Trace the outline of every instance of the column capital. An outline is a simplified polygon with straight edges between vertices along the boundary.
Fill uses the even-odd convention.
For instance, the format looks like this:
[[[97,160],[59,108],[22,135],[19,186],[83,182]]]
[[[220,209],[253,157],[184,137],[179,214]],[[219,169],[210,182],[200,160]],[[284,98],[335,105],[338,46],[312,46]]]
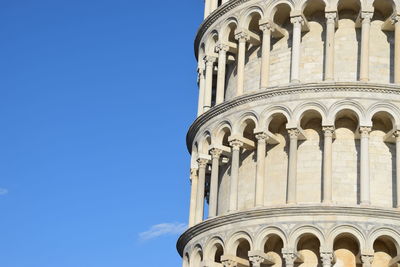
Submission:
[[[208,66],[212,65],[211,66],[215,63],[217,59],[216,57],[207,55],[207,56],[204,57],[204,60],[207,66]]]
[[[249,260],[252,264],[253,265],[261,266],[259,265],[262,264],[264,261],[265,260],[264,257],[263,257],[259,255],[252,255],[254,256],[249,256]]]
[[[330,266],[331,262],[332,264],[333,258],[333,253],[331,252],[321,252],[320,255],[322,260],[323,266],[328,266],[326,265]]]
[[[359,130],[361,135],[361,137],[368,137],[369,133],[371,132],[372,128],[368,126],[360,126]]]
[[[217,53],[224,52],[225,52],[225,53],[229,51],[229,45],[221,43],[218,43],[215,48],[215,50]]]
[[[197,168],[191,168],[190,171],[190,179],[191,181],[199,176],[197,174],[198,170]]]
[[[397,24],[395,23],[400,22],[400,15],[396,15],[398,14],[394,15],[391,17],[391,23],[393,24]]]
[[[371,266],[373,261],[374,256],[369,254],[363,254],[362,253],[361,258],[362,263],[368,265],[366,266]]]
[[[256,135],[255,136],[258,141],[267,141],[269,137],[266,132],[258,132],[254,134]]]
[[[335,21],[337,17],[337,12],[335,11],[333,12],[329,12],[325,13],[325,17],[327,20],[328,25],[330,23],[335,23]]]
[[[293,24],[295,25],[293,26],[299,26],[303,25],[305,21],[304,22],[304,18],[300,15],[296,16],[294,16],[290,18],[290,22]]]
[[[370,23],[373,16],[373,12],[362,11],[361,14],[362,22],[363,24],[368,23],[368,24]]]
[[[242,141],[238,140],[235,139],[235,140],[230,141],[229,143],[233,150],[240,150],[240,148],[245,144]]]
[[[396,130],[395,132],[394,130],[393,136],[394,134],[394,138],[395,136],[397,140],[400,140],[400,130]]]
[[[267,22],[260,23],[259,28],[260,30],[264,32],[269,30],[270,31],[274,31],[275,29],[275,28],[272,22],[270,21],[265,21]]]
[[[210,148],[210,154],[212,157],[212,159],[219,159],[223,151],[220,149],[216,148],[212,148],[211,150]]]
[[[198,158],[197,161],[200,169],[201,168],[205,168],[207,165],[209,160],[204,158]]]
[[[288,129],[288,131],[290,139],[296,139],[298,138],[300,134],[300,130],[296,128],[291,128],[293,129]]]
[[[293,265],[295,261],[297,258],[297,254],[294,252],[286,252],[282,253],[283,258],[284,258],[287,265]]]
[[[236,31],[235,34],[235,39],[239,41],[240,42],[246,42],[250,40],[250,37],[248,33],[243,30],[239,30],[241,31]]]
[[[225,260],[223,260],[221,261],[223,266],[226,267],[237,267],[238,265],[238,263],[236,261],[229,259]]]
[[[333,126],[323,126],[322,129],[324,133],[324,135],[330,137],[328,136],[332,137],[335,130],[335,127]]]

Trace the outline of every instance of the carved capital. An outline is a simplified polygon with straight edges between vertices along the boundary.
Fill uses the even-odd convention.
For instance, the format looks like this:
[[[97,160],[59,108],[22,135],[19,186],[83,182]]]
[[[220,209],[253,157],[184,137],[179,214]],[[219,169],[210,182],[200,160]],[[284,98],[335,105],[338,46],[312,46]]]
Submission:
[[[373,18],[373,13],[371,12],[361,12],[362,24],[366,24],[366,23],[370,24],[371,22],[372,16]]]
[[[216,62],[217,58],[213,56],[205,56],[204,59],[206,66],[214,66],[212,65]]]
[[[244,145],[242,141],[236,140],[231,140],[233,141],[229,141],[231,142],[229,143],[233,150],[239,151],[242,146]]]
[[[332,137],[335,130],[334,126],[326,126],[322,128],[325,136],[328,137]]]
[[[264,132],[259,132],[261,133],[256,133],[255,136],[259,143],[261,140],[261,142],[264,141],[264,142],[267,141],[268,137],[268,135]]]
[[[396,24],[396,23],[400,22],[400,15],[393,15],[391,18],[391,22],[392,24]]]
[[[302,16],[293,16],[295,17],[291,17],[290,20],[294,27],[303,25],[304,24],[304,20]]]
[[[197,171],[198,173],[198,169],[196,168],[191,168],[190,171],[190,180],[193,181],[191,180],[196,179],[198,178]]]
[[[333,23],[335,23],[335,21],[337,17],[337,13],[335,12],[327,12],[329,13],[325,13],[325,18],[326,16],[327,22],[328,24]]]
[[[263,23],[259,25],[259,29],[264,32],[267,31],[274,31],[275,29],[273,25],[270,21]]]
[[[249,256],[249,258],[250,262],[254,265],[260,266],[260,263],[261,265],[264,261],[264,258],[258,255],[253,255],[255,256]]]
[[[370,266],[372,265],[373,259],[374,258],[373,255],[361,255],[361,260],[365,267],[366,264],[366,266]]]
[[[226,44],[225,44],[220,43],[216,45],[215,51],[218,53],[222,52],[223,53],[229,51],[229,46]]]
[[[206,168],[206,167],[208,163],[208,159],[201,158],[197,159],[197,161],[200,169],[201,168]]]
[[[224,260],[222,261],[222,265],[225,267],[237,267],[238,265],[239,264],[235,261],[228,259],[230,260]]]
[[[300,133],[299,129],[295,128],[291,129],[288,129],[288,131],[290,139],[297,139],[299,137]]]
[[[283,257],[285,260],[286,265],[293,265],[297,257],[296,253],[292,252],[285,252],[287,253],[283,253]]]
[[[213,159],[219,159],[223,151],[222,150],[217,148],[214,148],[210,150],[210,155],[211,155]]]
[[[242,31],[238,31],[240,32],[236,32],[235,35],[235,39],[239,41],[240,42],[246,42],[250,40],[250,37],[246,32]]]
[[[333,253],[331,252],[322,252],[320,253],[321,255],[321,259],[324,267],[325,266],[331,266],[331,264],[333,260]]]
[[[400,141],[400,130],[396,130],[393,134],[395,138],[396,136],[396,141]]]
[[[361,126],[359,129],[361,136],[362,137],[368,137],[370,132],[371,132],[371,127]]]

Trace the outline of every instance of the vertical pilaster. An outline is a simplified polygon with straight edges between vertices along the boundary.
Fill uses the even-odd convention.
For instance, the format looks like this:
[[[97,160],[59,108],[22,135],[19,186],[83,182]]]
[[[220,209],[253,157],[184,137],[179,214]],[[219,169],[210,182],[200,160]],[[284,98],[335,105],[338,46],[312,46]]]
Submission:
[[[326,13],[326,43],[325,54],[326,52],[325,59],[325,80],[328,81],[333,81],[334,79],[334,58],[335,42],[334,44],[335,36],[335,27],[336,19],[337,15],[336,12],[328,12],[330,13]]]
[[[373,14],[374,13],[368,12],[362,12],[361,15],[362,21],[361,48],[360,70],[360,81],[367,82],[369,81],[369,59],[370,29],[371,21]]]
[[[244,143],[238,140],[233,140],[229,143],[232,148],[231,174],[230,193],[229,212],[235,211],[237,210],[238,204],[238,183],[240,154],[240,150]]]
[[[396,202],[397,208],[400,208],[400,131],[396,131],[395,133],[396,143],[396,190],[397,200]]]
[[[361,150],[360,161],[360,188],[361,194],[360,198],[362,206],[363,205],[369,205],[370,203],[370,185],[369,162],[369,134],[371,130],[371,127],[360,127],[361,140],[360,141]]]
[[[205,91],[205,83],[204,68],[200,68],[199,66],[198,71],[198,75],[199,89],[198,108],[198,115],[199,117],[202,113],[203,114],[204,105]]]
[[[292,52],[291,73],[291,82],[295,83],[299,83],[300,81],[300,60],[301,52],[300,54],[301,48],[301,28],[304,22],[303,18],[301,16],[297,16],[295,17],[291,17],[291,22],[293,25],[292,47]]]
[[[202,222],[204,214],[204,207],[205,187],[205,181],[206,169],[208,161],[207,159],[200,158],[198,159],[199,175],[198,184],[197,189],[198,187],[197,193],[196,210],[196,214],[195,223],[197,224],[201,222]]]
[[[226,73],[226,61],[227,51],[229,50],[229,46],[224,44],[219,44],[216,46],[216,50],[218,54],[218,71],[217,82],[216,103],[217,105],[223,102],[224,100],[225,87]]]
[[[203,1],[205,2],[204,19],[208,17],[210,13],[211,4],[211,0],[207,0]]]
[[[395,15],[392,20],[393,24],[395,25],[394,42],[394,81],[396,84],[400,84],[400,15]]]
[[[208,111],[211,107],[212,93],[212,83],[213,78],[214,64],[216,60],[216,58],[212,56],[207,56],[204,58],[206,67],[205,80],[205,93],[204,108],[204,112]]]
[[[222,150],[214,148],[213,149],[209,151],[212,157],[212,164],[211,177],[210,188],[209,209],[209,218],[215,217],[217,213],[218,191],[219,168],[219,164],[221,153],[222,155]]]
[[[260,24],[260,29],[263,33],[262,42],[262,53],[261,66],[260,87],[263,88],[268,87],[269,83],[270,58],[271,36],[271,32],[273,29],[272,24],[269,22],[265,22],[267,23]]]
[[[189,225],[189,227],[191,227],[195,225],[196,213],[196,207],[198,184],[198,176],[197,174],[198,170],[193,168],[191,170],[190,181],[191,179],[191,189],[190,206]]]
[[[328,204],[332,203],[332,142],[333,138],[334,128],[333,126],[329,126],[327,127],[323,127],[324,137],[324,149],[323,172],[323,203]]]
[[[256,134],[257,142],[257,162],[256,177],[256,181],[255,186],[256,184],[255,193],[256,191],[255,202],[255,207],[259,207],[263,206],[264,202],[264,186],[265,180],[264,182],[265,176],[264,178],[265,168],[266,144],[267,140],[268,137],[266,133],[262,132]]]
[[[288,180],[287,204],[295,204],[297,201],[296,193],[297,179],[297,150],[298,138],[300,133],[298,129],[289,129],[288,131],[290,140],[289,157],[289,165]]]
[[[235,39],[238,40],[239,45],[238,45],[237,66],[237,89],[236,96],[239,96],[243,94],[244,90],[245,61],[246,47],[247,42],[249,39],[249,35],[243,31],[239,31],[239,32],[235,34]]]

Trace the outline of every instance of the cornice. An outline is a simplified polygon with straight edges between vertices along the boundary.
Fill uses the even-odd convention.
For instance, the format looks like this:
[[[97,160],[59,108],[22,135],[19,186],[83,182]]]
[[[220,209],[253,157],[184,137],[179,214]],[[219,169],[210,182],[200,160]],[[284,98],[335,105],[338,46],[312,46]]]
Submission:
[[[213,23],[222,16],[227,13],[231,10],[242,4],[251,1],[249,0],[231,0],[219,7],[205,19],[199,27],[198,32],[197,30],[194,46],[195,53],[196,59],[198,56],[198,50],[200,43],[201,40],[204,34]]]
[[[380,93],[400,95],[400,86],[391,84],[375,84],[354,82],[352,83],[326,83],[300,84],[262,89],[256,92],[243,95],[222,103],[212,108],[208,111],[197,118],[191,126],[188,131],[186,138],[187,147],[189,152],[191,151],[192,143],[196,134],[205,123],[217,116],[234,108],[250,102],[258,101],[280,96],[309,93],[334,92],[365,92]]]
[[[348,216],[369,217],[383,219],[388,219],[400,221],[400,212],[394,209],[389,209],[370,207],[348,206],[326,206],[321,205],[317,206],[286,206],[270,208],[257,209],[234,213],[213,218],[205,221],[190,228],[183,233],[178,240],[177,245],[177,250],[181,256],[186,245],[192,238],[213,229],[238,222],[242,222],[260,219],[266,219],[281,216],[304,216],[305,214],[308,216],[330,216],[334,215],[341,216]]]

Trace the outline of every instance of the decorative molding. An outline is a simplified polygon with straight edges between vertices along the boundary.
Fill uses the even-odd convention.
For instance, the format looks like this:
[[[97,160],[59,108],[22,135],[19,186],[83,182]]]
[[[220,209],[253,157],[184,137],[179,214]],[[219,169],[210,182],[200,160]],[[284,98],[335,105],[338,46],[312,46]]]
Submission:
[[[236,107],[243,105],[247,103],[270,99],[274,97],[299,94],[333,92],[357,92],[389,94],[400,95],[400,86],[391,84],[376,84],[356,82],[352,83],[346,83],[302,84],[274,87],[262,89],[256,92],[242,95],[229,101],[226,101],[212,108],[197,118],[191,126],[188,131],[186,138],[187,147],[189,152],[191,151],[192,143],[197,133],[203,125],[215,117],[224,113]]]

